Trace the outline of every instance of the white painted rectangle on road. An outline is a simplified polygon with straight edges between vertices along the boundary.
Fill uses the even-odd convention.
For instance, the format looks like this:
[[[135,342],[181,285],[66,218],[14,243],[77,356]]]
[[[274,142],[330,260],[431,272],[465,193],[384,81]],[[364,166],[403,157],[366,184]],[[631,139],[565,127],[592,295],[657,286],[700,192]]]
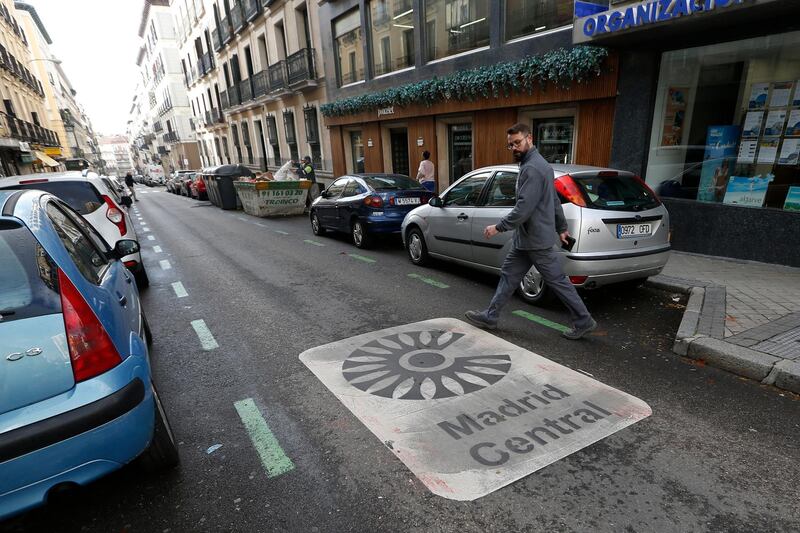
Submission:
[[[191,321],[191,324],[199,339],[204,350],[209,351],[218,348],[219,346],[203,319]]]
[[[146,239],[151,240],[155,240],[155,237],[151,235],[150,235],[146,237],[148,238]]]
[[[153,247],[153,251],[156,253],[161,253],[162,251],[161,247],[157,245]]]
[[[158,262],[163,270],[168,270],[172,268],[170,262],[167,260],[162,260]]]
[[[181,298],[189,296],[185,288],[181,282],[174,282],[173,284],[172,282],[172,287],[177,297]]]
[[[340,401],[435,494],[454,500],[473,500],[486,495],[613,434],[653,413],[648,405],[641,400],[456,319],[442,318],[381,330],[310,349],[299,356],[301,360]]]

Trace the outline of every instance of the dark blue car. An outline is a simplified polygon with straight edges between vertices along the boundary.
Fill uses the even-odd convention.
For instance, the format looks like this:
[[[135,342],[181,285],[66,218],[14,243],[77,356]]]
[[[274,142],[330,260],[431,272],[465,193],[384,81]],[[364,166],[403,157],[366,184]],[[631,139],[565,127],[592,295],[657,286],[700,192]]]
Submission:
[[[404,217],[411,210],[428,202],[433,194],[425,189],[417,182],[406,176],[391,174],[364,174],[344,175],[333,182],[312,204],[310,214],[312,229],[315,235],[321,235],[330,230],[350,233],[356,246],[360,248],[367,248],[377,234],[399,234]]]

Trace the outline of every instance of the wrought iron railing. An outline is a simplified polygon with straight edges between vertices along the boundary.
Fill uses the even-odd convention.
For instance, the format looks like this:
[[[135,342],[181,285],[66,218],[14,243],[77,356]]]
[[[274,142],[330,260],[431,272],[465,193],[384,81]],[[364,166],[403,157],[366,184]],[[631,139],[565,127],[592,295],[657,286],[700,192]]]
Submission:
[[[239,82],[239,87],[240,103],[243,103],[252,100],[253,96],[252,86],[251,79],[247,79]]]
[[[221,104],[222,109],[228,109],[230,106],[230,104],[228,96],[227,91],[222,91],[219,93]]]
[[[266,94],[269,90],[268,77],[268,72],[265,70],[263,70],[253,75],[252,79],[253,95],[254,98],[257,98]]]
[[[242,4],[239,2],[235,2],[231,7],[230,18],[232,27],[234,33],[238,33],[246,24],[246,22],[242,8]]]
[[[222,48],[223,45],[220,37],[220,33],[218,29],[214,28],[211,33],[212,46],[213,46],[215,52],[219,52]]]
[[[287,77],[286,60],[282,60],[268,67],[269,81],[269,85],[270,91],[275,91],[289,87],[288,86]]]
[[[304,48],[289,56],[286,61],[288,77],[288,84],[293,85],[303,81],[312,80],[316,78],[314,66],[314,49],[310,48]]]
[[[257,0],[243,0],[242,4],[243,6],[244,14],[247,20],[251,21],[256,18],[261,11],[261,3]]]
[[[31,142],[49,146],[59,146],[60,142],[56,133],[46,128],[23,120],[5,113],[0,113],[0,130],[4,130],[1,134],[26,142]]]
[[[223,46],[227,44],[231,40],[232,36],[232,29],[228,17],[226,17],[221,20],[220,25],[220,40]]]
[[[241,104],[241,100],[240,95],[239,88],[238,84],[233,86],[229,86],[227,90],[230,107],[233,107]]]

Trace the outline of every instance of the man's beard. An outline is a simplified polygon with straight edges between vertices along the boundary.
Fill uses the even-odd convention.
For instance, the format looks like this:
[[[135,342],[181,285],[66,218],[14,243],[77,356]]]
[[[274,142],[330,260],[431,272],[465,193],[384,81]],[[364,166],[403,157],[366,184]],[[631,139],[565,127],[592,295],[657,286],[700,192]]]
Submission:
[[[524,157],[526,152],[522,152],[514,151],[512,152],[515,163],[516,162],[521,162]]]

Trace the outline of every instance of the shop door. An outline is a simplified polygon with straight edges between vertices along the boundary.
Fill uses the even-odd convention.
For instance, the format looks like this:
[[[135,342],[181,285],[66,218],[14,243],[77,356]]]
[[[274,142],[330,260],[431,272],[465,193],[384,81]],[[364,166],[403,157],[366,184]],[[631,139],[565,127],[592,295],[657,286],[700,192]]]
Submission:
[[[472,146],[472,128],[470,123],[463,124],[451,124],[448,129],[449,151],[450,179],[451,184],[469,172],[473,169]]]
[[[390,129],[390,141],[393,173],[409,176],[409,161],[408,138],[407,129],[404,128]]]
[[[573,163],[574,128],[574,117],[564,117],[560,118],[548,118],[534,121],[534,143],[538,150],[545,160],[552,164],[569,164]]]

